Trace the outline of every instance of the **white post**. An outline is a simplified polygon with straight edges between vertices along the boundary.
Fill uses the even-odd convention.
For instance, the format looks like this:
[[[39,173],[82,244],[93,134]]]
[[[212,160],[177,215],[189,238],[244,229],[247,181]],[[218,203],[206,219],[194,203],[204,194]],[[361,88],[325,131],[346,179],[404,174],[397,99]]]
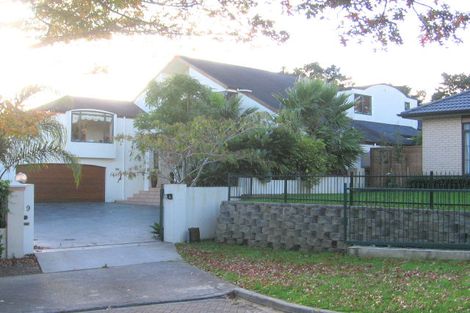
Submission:
[[[34,185],[28,184],[21,184],[15,183],[10,186],[10,195],[8,201],[7,228],[7,243],[6,250],[7,258],[22,257],[26,254],[30,254],[34,251],[33,247],[34,237]]]
[[[163,201],[164,215],[164,220],[163,224],[164,230],[164,241],[174,243],[183,242],[187,240],[187,205],[186,201],[187,197],[186,193],[188,187],[184,184],[164,184],[164,197]]]

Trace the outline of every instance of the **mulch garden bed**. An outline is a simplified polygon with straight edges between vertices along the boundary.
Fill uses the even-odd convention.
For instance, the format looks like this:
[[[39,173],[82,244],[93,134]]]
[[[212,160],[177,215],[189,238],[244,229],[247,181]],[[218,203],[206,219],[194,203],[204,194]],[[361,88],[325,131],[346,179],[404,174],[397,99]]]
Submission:
[[[28,255],[22,258],[6,259],[0,259],[0,277],[21,275],[34,274],[41,273],[42,272],[35,256],[33,255]]]

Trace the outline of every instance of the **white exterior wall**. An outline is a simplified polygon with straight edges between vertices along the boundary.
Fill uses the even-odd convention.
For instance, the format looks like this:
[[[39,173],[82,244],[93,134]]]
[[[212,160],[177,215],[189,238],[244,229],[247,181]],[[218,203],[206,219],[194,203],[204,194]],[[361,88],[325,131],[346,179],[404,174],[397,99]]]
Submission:
[[[225,92],[227,88],[195,69],[186,65],[181,64],[177,64],[174,66],[170,66],[163,71],[156,77],[153,79],[156,81],[161,81],[175,74],[185,74],[197,80],[202,84],[210,88],[215,92]],[[242,93],[238,93],[241,99],[242,108],[246,109],[251,108],[255,108],[261,112],[266,112],[272,114],[272,111],[250,97]],[[147,112],[148,112],[148,108],[145,101],[146,91],[143,91],[134,101],[140,108]]]
[[[462,155],[463,151],[462,144],[462,122],[460,117],[449,117],[451,118],[427,119],[423,120],[422,125],[423,143],[422,141],[423,157],[423,172],[433,171],[436,173],[441,173],[446,172],[456,174],[462,174]]]
[[[7,222],[8,226],[6,230],[7,234],[6,239],[6,254],[7,258],[22,257],[27,254],[34,253],[33,247],[34,243],[34,185],[14,183],[10,187],[10,191],[11,193],[8,198],[8,207]]]
[[[365,89],[354,89],[342,91],[340,93],[345,94],[349,94],[349,101],[354,102],[354,94],[368,95],[372,97],[372,114],[370,115],[362,114],[354,112],[354,106],[347,111],[349,117],[355,120],[361,120],[406,126],[417,127],[417,121],[399,117],[398,114],[405,110],[405,102],[410,102],[410,108],[413,108],[417,106],[417,100],[407,97],[396,88],[386,85],[381,84],[379,85],[375,85]]]
[[[174,243],[183,242],[188,240],[188,227],[199,227],[201,239],[210,239],[215,237],[215,233],[220,206],[221,202],[228,200],[228,187],[188,187],[184,184],[167,184],[163,186],[165,191],[164,200],[164,241]],[[168,199],[168,194],[172,194],[172,199]]]
[[[117,142],[115,139],[113,143],[93,143],[71,142],[71,110],[65,113],[55,116],[65,127],[67,131],[67,139],[66,150],[76,155],[80,159],[80,163],[84,165],[92,165],[106,167],[105,176],[105,202],[113,202],[119,200],[124,200],[138,192],[144,189],[144,183],[147,179],[145,175],[139,175],[132,179],[123,176],[119,182],[117,177],[112,176],[118,170],[125,171],[135,166],[143,166],[143,161],[136,161],[130,155],[132,148],[132,143],[128,141]],[[135,135],[135,130],[133,123],[133,119],[118,117],[114,114],[114,136],[121,135]]]
[[[344,189],[344,183],[350,184],[350,177],[346,176],[344,177],[340,176],[332,176],[328,177],[324,177],[320,178],[319,182],[313,186],[310,187],[305,183],[300,180],[287,180],[287,194],[334,194],[343,193]],[[280,194],[284,194],[285,182],[284,180],[273,180],[266,182],[261,181],[254,177],[251,183],[251,178],[239,178],[237,187],[231,187],[231,196],[247,195],[251,194],[256,195],[261,195],[265,194],[269,195]],[[363,181],[357,180],[355,187],[362,187]]]

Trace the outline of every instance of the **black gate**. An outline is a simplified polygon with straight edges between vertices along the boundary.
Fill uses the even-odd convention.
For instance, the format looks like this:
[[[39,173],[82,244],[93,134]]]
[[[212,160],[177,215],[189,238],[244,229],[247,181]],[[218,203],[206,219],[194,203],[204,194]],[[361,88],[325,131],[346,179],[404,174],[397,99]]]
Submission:
[[[164,241],[164,186],[162,183],[160,190],[160,196],[159,215],[160,233],[160,240],[163,241]]]

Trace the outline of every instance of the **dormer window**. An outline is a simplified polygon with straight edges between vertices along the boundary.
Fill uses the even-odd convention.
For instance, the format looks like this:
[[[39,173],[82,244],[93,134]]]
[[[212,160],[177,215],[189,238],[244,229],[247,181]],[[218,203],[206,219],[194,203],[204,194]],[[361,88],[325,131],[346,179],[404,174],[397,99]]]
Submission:
[[[371,102],[372,97],[367,95],[355,94],[354,95],[354,112],[356,113],[370,115],[372,114],[372,106]]]
[[[113,143],[113,114],[93,111],[74,111],[72,114],[72,123],[71,140],[74,142],[101,143]]]

